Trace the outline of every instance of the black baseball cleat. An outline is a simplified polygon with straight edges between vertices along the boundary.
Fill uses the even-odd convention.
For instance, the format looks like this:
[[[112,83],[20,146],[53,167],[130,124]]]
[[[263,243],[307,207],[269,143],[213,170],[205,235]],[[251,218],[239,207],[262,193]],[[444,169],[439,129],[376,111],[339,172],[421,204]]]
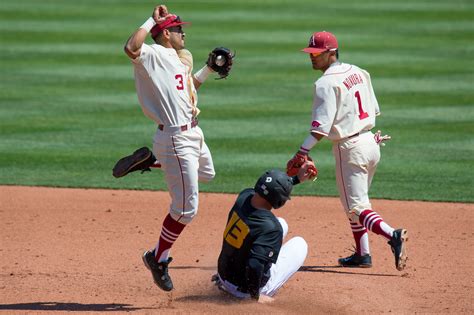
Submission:
[[[144,263],[146,267],[150,270],[154,280],[155,284],[163,290],[166,291],[171,291],[173,288],[173,284],[171,279],[168,273],[168,266],[172,259],[170,256],[166,262],[157,262],[155,258],[154,251],[145,251],[142,257]]]
[[[113,175],[116,179],[124,176],[131,172],[139,170],[143,171],[150,171],[150,167],[155,163],[156,159],[153,154],[151,150],[146,147],[142,147],[130,155],[122,158],[116,163],[113,169]]]
[[[345,267],[353,267],[364,268],[368,268],[372,267],[372,262],[370,254],[363,255],[363,256],[356,253],[355,253],[349,257],[337,259],[340,266]]]
[[[408,241],[408,237],[407,230],[403,229],[398,229],[393,232],[393,235],[391,239],[388,243],[390,246],[395,258],[395,265],[398,271],[403,271],[406,266],[406,262],[408,257],[405,243]]]

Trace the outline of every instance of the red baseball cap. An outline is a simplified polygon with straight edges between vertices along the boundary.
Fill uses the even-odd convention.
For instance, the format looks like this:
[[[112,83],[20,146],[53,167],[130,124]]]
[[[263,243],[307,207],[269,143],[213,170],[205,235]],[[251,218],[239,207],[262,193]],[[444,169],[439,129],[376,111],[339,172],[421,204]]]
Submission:
[[[156,24],[151,30],[151,34],[152,38],[155,38],[159,33],[165,29],[181,25],[190,24],[190,22],[185,22],[181,21],[180,17],[176,15],[170,15],[170,16],[166,18],[166,20],[159,24]]]
[[[330,32],[323,31],[321,32],[315,32],[310,38],[309,43],[307,48],[302,49],[303,52],[310,53],[321,53],[326,51],[335,50],[338,48],[337,38]]]

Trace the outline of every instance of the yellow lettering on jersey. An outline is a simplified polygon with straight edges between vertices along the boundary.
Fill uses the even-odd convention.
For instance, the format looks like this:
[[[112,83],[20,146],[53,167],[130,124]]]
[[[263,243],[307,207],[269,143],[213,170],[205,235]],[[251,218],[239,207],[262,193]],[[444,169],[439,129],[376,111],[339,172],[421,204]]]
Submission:
[[[240,219],[236,212],[233,212],[224,232],[224,238],[227,243],[232,246],[238,249],[242,246],[244,240],[249,232],[249,228],[244,221]]]

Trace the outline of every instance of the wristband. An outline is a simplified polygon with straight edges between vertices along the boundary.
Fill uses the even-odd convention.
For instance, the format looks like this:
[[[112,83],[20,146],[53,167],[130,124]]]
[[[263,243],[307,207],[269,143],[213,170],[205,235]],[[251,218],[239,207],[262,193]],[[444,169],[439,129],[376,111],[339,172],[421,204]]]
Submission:
[[[299,184],[300,182],[300,181],[297,175],[290,177],[292,180],[292,184],[295,185]]]
[[[300,148],[300,151],[307,154],[317,143],[318,141],[311,133],[304,141]]]
[[[194,74],[194,78],[202,84],[208,77],[212,72],[206,64],[204,67]]]
[[[149,34],[150,30],[156,25],[155,19],[154,21],[153,17],[149,17],[142,26],[139,27],[145,29]]]

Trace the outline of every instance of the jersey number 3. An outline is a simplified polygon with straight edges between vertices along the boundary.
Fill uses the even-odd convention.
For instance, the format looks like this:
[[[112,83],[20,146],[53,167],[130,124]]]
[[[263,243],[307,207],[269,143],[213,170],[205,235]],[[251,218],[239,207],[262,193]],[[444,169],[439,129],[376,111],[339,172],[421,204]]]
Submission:
[[[357,98],[359,113],[359,119],[362,120],[368,117],[369,117],[368,113],[363,111],[362,103],[359,91],[356,91],[355,94],[356,100]]]
[[[184,90],[184,88],[183,75],[179,74],[177,74],[176,76],[175,74],[175,78],[178,82],[178,85],[176,86],[177,90]]]

